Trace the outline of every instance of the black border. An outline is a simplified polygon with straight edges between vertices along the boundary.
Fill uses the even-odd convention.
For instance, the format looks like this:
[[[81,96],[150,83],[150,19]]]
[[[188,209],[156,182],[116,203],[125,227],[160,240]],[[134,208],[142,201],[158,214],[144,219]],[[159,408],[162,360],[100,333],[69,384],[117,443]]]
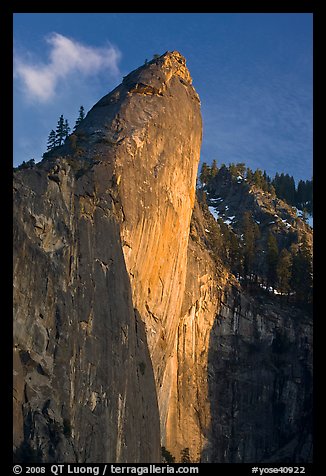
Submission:
[[[1,113],[2,184],[0,188],[2,209],[1,218],[1,241],[2,245],[1,276],[1,290],[4,298],[1,303],[2,317],[1,369],[5,384],[1,392],[2,430],[3,439],[1,459],[8,463],[8,474],[12,474],[12,320],[12,254],[8,251],[12,249],[12,168],[13,146],[13,85],[12,81],[13,61],[12,57],[13,41],[13,13],[161,13],[313,13],[314,67],[314,111],[313,115],[314,125],[313,130],[314,152],[313,156],[314,192],[314,449],[314,468],[322,462],[322,449],[321,438],[317,437],[324,434],[320,419],[321,404],[321,390],[323,379],[321,372],[323,355],[320,348],[323,335],[319,326],[325,318],[322,314],[320,294],[322,283],[321,278],[322,274],[320,254],[322,237],[320,227],[323,209],[321,190],[323,178],[322,171],[321,139],[323,125],[321,95],[323,82],[322,77],[322,31],[326,28],[322,14],[322,1],[292,0],[263,0],[259,1],[227,0],[214,2],[215,9],[211,10],[211,4],[207,9],[186,11],[176,8],[154,11],[152,3],[147,9],[144,4],[138,5],[144,8],[137,11],[130,9],[124,11],[116,5],[95,1],[91,2],[92,12],[88,7],[88,2],[74,4],[60,1],[52,2],[25,1],[1,2],[0,10],[1,58]],[[238,474],[250,474],[252,465],[242,464],[217,464],[217,470],[221,468],[221,474],[226,474],[227,469]],[[311,464],[306,474],[313,474]],[[260,467],[275,466],[261,463]],[[212,464],[208,464],[207,469],[213,469]],[[199,465],[201,475],[204,465]]]

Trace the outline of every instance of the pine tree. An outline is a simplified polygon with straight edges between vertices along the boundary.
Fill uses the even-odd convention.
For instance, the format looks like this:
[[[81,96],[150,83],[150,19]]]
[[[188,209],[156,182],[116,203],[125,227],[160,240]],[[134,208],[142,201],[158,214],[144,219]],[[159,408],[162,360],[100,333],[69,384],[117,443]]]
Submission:
[[[200,176],[199,175],[200,181],[203,187],[208,184],[209,181],[211,177],[211,170],[209,166],[208,166],[206,162],[203,162],[201,169]]]
[[[305,182],[302,180],[300,180],[298,184],[296,196],[296,204],[297,208],[302,209],[305,199]]]
[[[211,170],[211,177],[214,178],[217,174],[218,172],[217,161],[214,159],[212,163]]]
[[[308,213],[312,213],[313,209],[313,181],[307,180],[306,181],[300,180],[298,184],[298,186],[296,194],[296,204],[297,208],[301,209],[301,210],[305,208],[307,209]]]
[[[246,174],[246,178],[248,183],[251,184],[253,180],[253,174],[252,170],[248,167],[247,166]]]
[[[56,130],[55,134],[56,142],[56,146],[60,146],[63,144],[65,137],[65,123],[63,115],[61,115],[58,121]]]
[[[47,144],[47,149],[48,151],[54,149],[56,146],[56,134],[53,128],[49,134]]]
[[[262,177],[262,187],[263,191],[268,192],[270,191],[271,183],[269,182],[271,182],[270,178],[267,174],[265,170],[264,171]]]
[[[73,129],[73,132],[75,132],[75,131],[78,126],[83,120],[85,117],[85,113],[84,106],[80,106],[79,113],[79,115],[76,121],[75,125]]]
[[[307,199],[306,206],[308,213],[313,214],[313,178],[312,180],[308,180],[306,181],[306,185]]]
[[[306,199],[306,203],[307,209],[309,213],[313,213],[313,180],[307,180],[306,183],[306,192],[307,194]]]
[[[295,206],[296,204],[296,193],[295,182],[293,176],[290,176],[288,180],[289,184],[288,185],[288,195],[287,200],[290,205]]]
[[[275,236],[270,232],[268,236],[267,247],[267,282],[268,286],[270,286],[274,289],[276,284],[277,278],[277,274],[278,252],[278,247],[277,242]]]
[[[256,170],[253,175],[253,179],[254,183],[257,187],[262,188],[263,182],[263,178],[262,171],[260,169],[256,169]]]
[[[298,194],[296,191],[294,178],[288,174],[281,173],[280,176],[277,172],[272,182],[273,187],[274,185],[275,192],[277,197],[285,201],[290,205],[295,206],[297,202],[297,198]]]
[[[244,176],[245,174],[246,168],[245,163],[237,163],[236,165],[237,167],[237,171],[238,175]]]
[[[165,463],[175,463],[175,459],[171,453],[167,450],[165,446],[162,446],[161,448],[162,462]]]
[[[243,274],[243,267],[242,252],[239,241],[235,233],[231,231],[228,237],[228,258],[231,270],[238,278]]]
[[[251,279],[251,277],[255,270],[256,243],[259,238],[260,233],[257,224],[253,220],[250,212],[246,211],[243,216],[242,226],[243,228],[243,238],[244,242],[243,255],[243,265],[244,275],[246,279],[248,275]]]
[[[274,186],[275,192],[277,197],[282,198],[283,196],[283,184],[282,186],[284,174],[279,175],[277,172],[273,180],[272,181],[272,185]]]
[[[229,170],[230,174],[234,177],[237,177],[238,173],[238,171],[237,167],[235,163],[230,163],[229,166]]]
[[[299,246],[296,252],[294,251],[292,258],[292,266],[291,287],[296,294],[296,298],[298,302],[312,302],[312,291],[313,287],[312,272],[312,260],[311,253],[308,246],[307,242],[304,240]]]
[[[290,285],[292,270],[292,262],[291,253],[287,249],[283,248],[279,256],[276,269],[277,275],[277,286],[281,293],[281,294],[285,294],[289,293],[290,289]]]
[[[64,126],[64,142],[67,139],[70,133],[70,127],[67,119],[65,119]]]

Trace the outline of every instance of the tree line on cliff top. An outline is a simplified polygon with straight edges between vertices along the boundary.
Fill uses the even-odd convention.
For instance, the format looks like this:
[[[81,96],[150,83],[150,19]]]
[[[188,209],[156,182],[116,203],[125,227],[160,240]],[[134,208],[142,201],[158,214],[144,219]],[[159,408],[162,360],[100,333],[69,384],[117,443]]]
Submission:
[[[232,175],[241,176],[249,184],[254,184],[263,190],[283,200],[291,206],[295,207],[307,214],[313,215],[313,180],[299,180],[297,187],[294,178],[295,177],[282,173],[278,173],[272,178],[264,171],[257,169],[253,171],[243,163],[236,164],[232,163],[228,166],[223,163],[219,169],[214,159],[211,166],[203,162],[199,176],[201,186],[205,188],[217,174],[219,170],[226,166]]]
[[[311,303],[313,283],[312,278],[312,261],[311,248],[304,234],[300,236],[296,233],[288,233],[286,240],[279,239],[278,230],[269,231],[263,230],[253,217],[252,211],[248,210],[242,214],[237,232],[234,228],[220,218],[214,221],[208,209],[206,191],[210,182],[224,166],[236,178],[241,178],[270,194],[274,197],[280,198],[284,196],[284,183],[292,182],[292,178],[283,174],[276,174],[274,179],[270,179],[265,172],[258,170],[254,172],[242,164],[231,164],[228,168],[223,164],[219,170],[215,160],[210,167],[203,163],[199,176],[201,185],[198,190],[198,197],[206,217],[210,217],[209,221],[210,225],[206,231],[208,243],[215,257],[221,260],[242,283],[254,291],[263,290],[286,297],[288,301],[300,303]],[[307,204],[308,201],[312,205],[312,189],[307,187],[310,193],[296,201],[296,205]],[[301,193],[299,186],[295,193]],[[210,198],[214,198],[211,192]]]
[[[54,148],[62,145],[68,137],[70,133],[71,129],[68,120],[64,118],[63,113],[59,118],[57,123],[56,130],[52,129],[49,134],[47,144],[47,151],[53,150]],[[78,126],[82,121],[85,117],[85,111],[83,106],[80,106],[79,113],[74,126],[73,132],[75,132]]]

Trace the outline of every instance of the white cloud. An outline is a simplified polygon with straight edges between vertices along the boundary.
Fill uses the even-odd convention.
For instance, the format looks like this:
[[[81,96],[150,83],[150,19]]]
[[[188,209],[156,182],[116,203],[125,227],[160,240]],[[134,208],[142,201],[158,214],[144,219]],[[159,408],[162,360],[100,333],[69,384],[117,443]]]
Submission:
[[[79,77],[86,76],[94,76],[105,70],[115,77],[119,74],[118,62],[121,55],[120,51],[115,47],[109,44],[105,47],[95,47],[84,45],[72,39],[57,33],[53,33],[46,40],[51,47],[48,60],[46,63],[26,61],[21,54],[15,56],[14,69],[15,77],[19,78],[23,87],[27,99],[34,100],[44,103],[49,101],[55,97],[59,83],[66,78],[70,78],[74,75]]]

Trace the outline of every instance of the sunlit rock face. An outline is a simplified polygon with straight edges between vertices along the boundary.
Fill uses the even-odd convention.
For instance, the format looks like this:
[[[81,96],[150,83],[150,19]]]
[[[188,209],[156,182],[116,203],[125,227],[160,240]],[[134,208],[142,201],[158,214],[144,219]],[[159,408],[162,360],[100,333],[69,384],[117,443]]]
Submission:
[[[130,73],[119,86],[95,105],[64,145],[46,154],[42,162],[31,168],[16,171],[14,175],[14,440],[16,460],[28,462],[161,462],[161,444],[179,461],[186,456],[195,462],[309,461],[311,457],[311,360],[312,332],[311,319],[302,311],[280,307],[275,300],[262,302],[249,296],[212,251],[208,216],[194,197],[202,131],[200,104],[183,57],[176,51],[168,52]],[[240,201],[232,187],[232,207]]]
[[[162,429],[164,433],[171,384],[170,377],[170,361],[175,348],[176,336],[184,293],[187,265],[187,250],[190,221],[195,198],[196,177],[200,151],[202,128],[199,98],[192,85],[192,81],[184,59],[178,52],[168,53],[131,73],[125,77],[121,86],[96,104],[78,130],[77,135],[82,138],[88,149],[92,140],[103,167],[111,168],[121,217],[120,233],[127,270],[129,274],[133,298],[133,304],[145,324],[148,344],[153,366],[159,403]]]
[[[278,296],[265,294],[251,295],[228,271],[223,264],[211,251],[213,217],[196,202],[192,217],[189,242],[186,287],[173,358],[171,362],[171,389],[164,443],[175,459],[181,461],[186,449],[191,461],[223,463],[291,462],[312,462],[312,392],[313,376],[312,365],[313,331],[311,309],[280,301]]]
[[[173,352],[185,285],[189,225],[195,196],[195,185],[201,138],[201,120],[199,100],[182,56],[172,51],[129,74],[120,86],[97,103],[65,145],[49,153],[44,161],[33,169],[17,171],[15,175],[14,281],[15,299],[15,443],[18,453],[29,452],[45,461],[160,461],[160,438],[158,400],[161,408],[161,420],[164,427],[168,395],[164,381],[167,365]]]
[[[160,457],[160,439],[158,411],[153,372],[143,323],[132,302],[132,293],[122,251],[117,214],[112,200],[105,194],[98,194],[92,171],[76,179],[74,168],[83,164],[77,160],[58,158],[23,174],[18,172],[15,178],[14,258],[14,438],[17,458],[35,458],[39,461],[49,462],[158,461]]]

